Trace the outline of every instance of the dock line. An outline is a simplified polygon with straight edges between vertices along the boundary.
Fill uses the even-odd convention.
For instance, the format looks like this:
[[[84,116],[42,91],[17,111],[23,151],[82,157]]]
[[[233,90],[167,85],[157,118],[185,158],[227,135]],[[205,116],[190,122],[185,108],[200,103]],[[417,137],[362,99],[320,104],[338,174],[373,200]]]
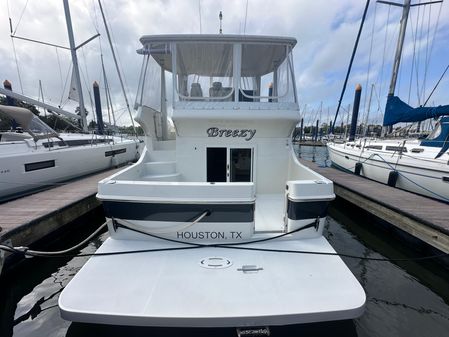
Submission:
[[[309,228],[316,227],[316,221],[294,230],[277,236],[256,240],[244,242],[239,242],[227,244],[204,244],[181,241],[162,237],[151,234],[120,224],[121,227],[162,240],[187,245],[183,247],[173,247],[167,248],[124,251],[101,253],[65,254],[80,247],[96,236],[110,221],[106,221],[95,231],[88,237],[78,244],[65,250],[52,252],[39,251],[31,250],[26,247],[15,247],[3,244],[0,244],[0,249],[12,253],[20,254],[31,257],[47,257],[51,258],[58,257],[70,258],[119,255],[156,252],[206,248],[218,248],[235,249],[267,252],[280,253],[286,253],[329,256],[337,256],[368,261],[389,262],[397,262],[420,261],[432,259],[449,257],[449,253],[444,253],[418,257],[408,258],[375,258],[342,253],[337,253],[313,251],[275,249],[258,248],[256,247],[241,247],[245,245],[264,242],[281,238]]]

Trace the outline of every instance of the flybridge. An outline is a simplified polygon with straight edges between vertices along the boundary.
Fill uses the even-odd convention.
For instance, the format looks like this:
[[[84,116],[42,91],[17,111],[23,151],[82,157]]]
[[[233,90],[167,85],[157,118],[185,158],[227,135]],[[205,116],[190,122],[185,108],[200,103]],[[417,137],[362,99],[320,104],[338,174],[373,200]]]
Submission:
[[[292,50],[296,43],[295,38],[282,37],[228,35],[177,35],[145,36],[140,39],[143,47],[137,52],[144,56],[135,107],[138,111],[137,120],[143,124],[146,134],[156,135],[157,140],[168,140],[168,130],[167,114],[168,106],[173,106],[173,118],[178,134],[185,134],[186,129],[182,130],[181,119],[190,118],[197,120],[209,119],[210,123],[205,127],[208,137],[239,139],[249,141],[255,137],[255,128],[249,125],[256,115],[264,114],[266,120],[281,120],[295,113],[294,119],[298,118],[298,108],[293,63]],[[224,115],[228,121],[245,120],[245,124],[228,125],[224,128],[215,126]],[[269,116],[268,110],[276,111],[276,116]]]
[[[171,76],[173,108],[178,108],[190,103],[212,103],[230,102],[246,104],[251,103],[266,103],[274,106],[274,103],[297,103],[292,54],[292,50],[296,43],[296,39],[290,38],[255,36],[227,35],[164,35],[162,36],[145,36],[140,39],[144,47],[137,52],[144,55],[136,106],[147,106],[165,115],[167,96],[166,87],[167,77]]]

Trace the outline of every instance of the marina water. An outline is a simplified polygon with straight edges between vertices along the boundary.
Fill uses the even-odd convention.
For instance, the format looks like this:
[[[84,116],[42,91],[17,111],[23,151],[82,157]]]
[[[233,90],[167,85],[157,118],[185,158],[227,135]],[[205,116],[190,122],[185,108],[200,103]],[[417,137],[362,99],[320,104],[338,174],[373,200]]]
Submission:
[[[342,258],[363,286],[367,295],[366,311],[361,317],[355,320],[270,328],[272,336],[447,336],[449,329],[449,271],[436,261],[385,262]],[[35,258],[24,261],[15,268],[3,274],[0,279],[0,336],[7,337],[43,336],[48,337],[61,336],[236,336],[235,329],[175,329],[102,326],[90,324],[71,323],[61,319],[57,303],[60,292],[87,260],[88,256],[73,258]],[[331,208],[327,220],[325,235],[337,252],[371,258],[412,258],[426,253],[414,248],[410,242],[405,243],[390,227],[375,222],[369,216],[338,200]],[[54,250],[73,245],[80,241],[105,220],[100,210],[77,221],[69,232],[60,233],[47,250]],[[326,147],[302,147],[296,150],[303,159],[314,160],[320,165],[327,165]],[[82,248],[81,253],[94,253],[109,234],[105,233]]]

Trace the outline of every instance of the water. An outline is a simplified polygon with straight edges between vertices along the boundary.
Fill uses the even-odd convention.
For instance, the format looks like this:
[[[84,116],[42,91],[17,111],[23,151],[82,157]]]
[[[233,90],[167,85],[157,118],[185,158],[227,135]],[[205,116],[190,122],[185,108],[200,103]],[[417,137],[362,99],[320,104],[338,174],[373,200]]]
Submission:
[[[303,159],[315,162],[320,166],[330,166],[331,163],[328,156],[328,151],[327,153],[326,147],[304,146],[300,146],[296,145],[294,148],[295,152],[296,152],[297,156]]]
[[[344,258],[345,262],[363,286],[367,295],[366,310],[362,317],[352,320],[272,328],[272,335],[277,336],[420,336],[449,336],[449,271],[436,261],[395,263],[360,260]],[[13,270],[8,272],[0,278],[0,337],[8,337],[43,336],[47,337],[60,336],[195,336],[235,336],[235,329],[179,329],[114,327],[66,322],[60,318],[57,303],[58,297],[63,288],[88,259],[83,258],[34,259],[26,260]],[[392,229],[374,222],[366,213],[358,211],[349,205],[340,202],[331,208],[326,227],[326,237],[338,252],[368,257],[381,257],[394,258],[413,257],[428,253],[417,244],[413,249],[403,242]],[[75,227],[77,233],[65,233],[46,248],[53,250],[69,246],[79,241],[105,220],[99,211],[78,221]],[[319,164],[324,165],[327,158],[325,147],[313,149],[302,146],[301,157],[310,159],[314,156]],[[107,237],[106,232],[81,250],[85,253],[93,253]]]

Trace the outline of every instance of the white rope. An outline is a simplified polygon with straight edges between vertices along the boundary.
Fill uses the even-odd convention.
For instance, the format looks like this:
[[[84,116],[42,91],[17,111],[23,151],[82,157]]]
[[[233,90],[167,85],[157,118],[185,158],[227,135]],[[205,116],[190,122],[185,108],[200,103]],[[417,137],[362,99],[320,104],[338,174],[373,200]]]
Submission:
[[[108,221],[104,223],[95,231],[88,237],[81,242],[74,246],[64,250],[58,251],[49,252],[47,251],[43,251],[31,250],[26,247],[21,246],[19,247],[14,247],[15,250],[18,250],[32,254],[41,255],[62,255],[77,249],[81,247],[86,244],[100,232],[107,225]],[[2,245],[0,245],[0,247],[10,249],[10,247]]]
[[[15,35],[18,28],[20,24],[25,11],[27,7],[28,3],[29,0],[27,0],[23,9],[22,10],[22,11],[17,24],[12,35]]]

